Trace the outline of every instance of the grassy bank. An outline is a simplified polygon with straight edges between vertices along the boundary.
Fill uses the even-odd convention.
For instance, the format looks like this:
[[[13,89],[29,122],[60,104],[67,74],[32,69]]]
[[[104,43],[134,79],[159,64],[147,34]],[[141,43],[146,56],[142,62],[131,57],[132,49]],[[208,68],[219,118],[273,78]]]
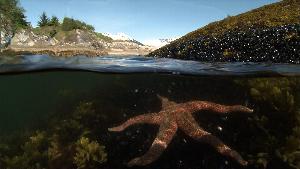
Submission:
[[[191,59],[203,61],[252,61],[256,62],[263,61],[284,62],[299,63],[300,30],[299,26],[300,22],[300,0],[285,0],[277,3],[264,6],[236,16],[230,16],[220,21],[211,23],[204,27],[189,33],[168,45],[161,48],[149,54],[149,56],[162,57],[167,57],[183,59]]]

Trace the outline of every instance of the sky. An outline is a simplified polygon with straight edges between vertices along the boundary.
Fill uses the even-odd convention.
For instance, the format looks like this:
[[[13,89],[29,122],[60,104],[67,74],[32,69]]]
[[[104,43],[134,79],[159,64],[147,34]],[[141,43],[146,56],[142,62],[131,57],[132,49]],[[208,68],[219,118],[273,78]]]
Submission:
[[[74,19],[78,19],[94,26],[97,32],[114,33],[122,32],[129,35],[135,39],[141,42],[154,39],[179,37],[208,24],[211,22],[223,19],[229,15],[233,16],[261,6],[279,1],[277,0],[150,0],[66,0],[20,0],[21,5],[26,11],[27,20],[35,27],[43,10],[50,16],[55,15],[61,20],[65,17],[73,17]]]

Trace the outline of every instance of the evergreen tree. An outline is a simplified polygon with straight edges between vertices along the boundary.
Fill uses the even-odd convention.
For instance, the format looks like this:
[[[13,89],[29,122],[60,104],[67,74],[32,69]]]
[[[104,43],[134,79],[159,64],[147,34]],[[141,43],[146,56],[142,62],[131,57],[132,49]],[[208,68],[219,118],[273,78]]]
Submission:
[[[24,28],[28,26],[29,25],[24,14],[24,9],[19,6],[19,1],[17,0],[0,0],[0,45],[1,47],[2,39],[3,38],[11,38],[18,28]]]
[[[75,23],[74,19],[66,17],[63,19],[62,26],[62,30],[67,31],[74,30],[72,29],[77,29],[77,27]]]
[[[60,22],[59,24],[59,20],[58,17],[54,16],[52,16],[51,20],[49,22],[49,26],[59,26]]]
[[[24,27],[28,26],[28,23],[24,14],[24,9],[19,6],[19,1],[17,0],[0,0],[0,13],[1,21],[0,23],[3,24],[5,20],[11,24],[17,27]]]
[[[44,11],[40,17],[40,20],[38,22],[38,26],[40,27],[47,26],[49,23],[49,19],[45,12]]]
[[[62,25],[62,30],[67,31],[73,30],[75,29],[79,29],[93,31],[95,30],[93,26],[85,23],[86,22],[84,22],[77,20],[76,20],[72,18],[65,17],[63,20]]]

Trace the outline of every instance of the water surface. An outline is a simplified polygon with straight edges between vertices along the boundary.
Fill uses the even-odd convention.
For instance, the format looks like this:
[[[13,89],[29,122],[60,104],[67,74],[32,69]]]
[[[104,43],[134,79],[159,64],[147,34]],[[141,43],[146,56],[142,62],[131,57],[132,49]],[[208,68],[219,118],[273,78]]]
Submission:
[[[122,57],[114,56],[92,57],[81,56],[69,57],[52,57],[45,55],[22,55],[24,56],[12,57],[1,57],[0,62],[0,73],[24,72],[29,71],[34,71],[54,69],[61,69],[82,70],[105,73],[165,73],[191,75],[221,75],[219,76],[230,75],[238,76],[243,75],[257,75],[255,76],[264,75],[277,75],[294,76],[300,74],[300,67],[296,64],[285,64],[263,63],[241,62],[219,62],[215,63],[180,60],[167,58],[150,58],[138,56],[130,56]]]

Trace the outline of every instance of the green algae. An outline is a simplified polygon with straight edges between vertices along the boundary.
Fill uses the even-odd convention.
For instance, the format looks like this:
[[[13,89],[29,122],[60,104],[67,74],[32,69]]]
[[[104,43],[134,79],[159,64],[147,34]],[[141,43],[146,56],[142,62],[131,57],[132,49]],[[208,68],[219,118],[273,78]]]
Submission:
[[[237,80],[237,83],[245,87],[248,91],[251,101],[255,106],[255,113],[251,120],[255,128],[249,129],[257,132],[256,137],[250,144],[258,144],[249,146],[259,147],[258,143],[264,147],[259,149],[262,151],[256,152],[249,153],[249,157],[254,165],[255,165],[259,168],[266,168],[271,159],[279,159],[287,163],[291,168],[299,168],[300,160],[299,156],[300,144],[300,91],[300,81],[296,78],[261,78],[257,79],[251,79],[243,81]],[[263,134],[258,134],[259,132]]]
[[[95,165],[95,163],[99,163],[99,164],[103,163],[107,161],[107,155],[105,152],[105,147],[100,145],[98,142],[94,141],[90,141],[89,138],[83,137],[81,137],[76,143],[76,153],[74,157],[74,162],[79,169],[92,168],[94,168],[98,165]]]
[[[56,123],[50,123],[49,128],[42,131],[33,131],[33,134],[24,138],[22,146],[14,153],[10,153],[11,145],[8,143],[2,143],[0,147],[0,166],[7,169],[34,169],[55,168],[59,168],[61,167],[87,169],[96,167],[107,161],[107,155],[105,151],[105,146],[85,136],[89,134],[86,124],[79,122],[89,115],[91,116],[96,112],[92,107],[92,102],[79,102],[79,104],[71,114],[68,119],[51,119]]]
[[[47,145],[47,139],[45,133],[46,132],[41,132],[37,131],[34,135],[30,136],[28,140],[21,146],[21,153],[17,155],[11,157],[7,156],[2,157],[1,160],[2,165],[4,168],[15,169],[20,169],[24,168],[33,169],[40,169],[44,168],[47,164],[47,153],[46,149]]]

